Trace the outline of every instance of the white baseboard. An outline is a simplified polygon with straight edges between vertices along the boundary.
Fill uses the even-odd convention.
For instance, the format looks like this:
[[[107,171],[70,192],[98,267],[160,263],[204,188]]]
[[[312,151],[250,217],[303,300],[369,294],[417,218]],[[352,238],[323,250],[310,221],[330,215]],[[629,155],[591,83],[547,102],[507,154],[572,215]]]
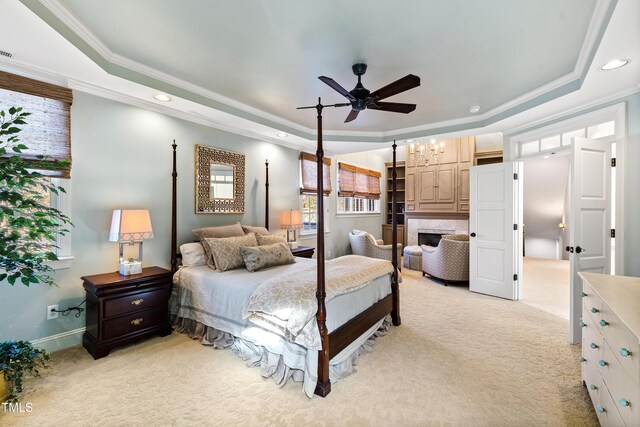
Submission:
[[[81,344],[82,340],[82,334],[86,331],[86,327],[80,328],[49,336],[30,341],[32,345],[50,352],[61,350],[70,347]]]

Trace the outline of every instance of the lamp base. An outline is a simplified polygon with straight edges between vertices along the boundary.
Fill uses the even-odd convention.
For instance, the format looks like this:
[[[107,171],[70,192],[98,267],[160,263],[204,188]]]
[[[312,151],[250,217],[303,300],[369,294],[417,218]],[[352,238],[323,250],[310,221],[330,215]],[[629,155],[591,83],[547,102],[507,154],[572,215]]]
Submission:
[[[297,249],[299,247],[299,243],[297,241],[293,241],[291,242],[287,242],[288,245],[290,249]]]
[[[119,273],[124,276],[134,275],[142,273],[142,261],[122,261],[120,264],[120,268]]]

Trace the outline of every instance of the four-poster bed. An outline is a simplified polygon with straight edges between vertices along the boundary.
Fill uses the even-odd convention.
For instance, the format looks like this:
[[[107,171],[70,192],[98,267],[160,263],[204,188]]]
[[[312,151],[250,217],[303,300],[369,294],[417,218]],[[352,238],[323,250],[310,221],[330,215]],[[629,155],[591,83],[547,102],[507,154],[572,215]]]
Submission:
[[[372,335],[382,323],[389,314],[393,325],[397,326],[401,323],[399,307],[398,264],[397,251],[393,250],[392,269],[390,275],[390,291],[377,291],[373,294],[369,291],[363,291],[373,295],[372,303],[358,312],[349,314],[341,313],[332,313],[331,325],[332,331],[327,327],[327,297],[325,269],[324,231],[323,174],[323,161],[324,155],[322,133],[322,111],[324,107],[319,100],[316,106],[307,108],[315,108],[318,114],[318,134],[316,155],[317,159],[317,207],[318,211],[317,228],[317,250],[316,287],[317,310],[315,317],[320,338],[321,349],[317,351],[317,378],[314,393],[323,397],[327,396],[331,391],[330,368],[330,361],[342,352],[350,349],[355,344],[362,343]],[[171,245],[171,268],[174,273],[178,271],[177,256],[177,232],[176,187],[177,178],[176,161],[176,145],[174,140],[173,146]],[[392,197],[392,208],[393,248],[397,247],[396,176],[396,145],[394,140],[393,149]],[[269,182],[268,169],[269,165],[267,160],[265,175],[265,227],[269,228],[268,198]],[[329,301],[336,307],[344,295],[336,297]],[[370,282],[380,287],[380,282],[377,278],[362,285],[367,287]],[[336,321],[339,315],[352,317]],[[235,275],[233,280],[241,276]]]

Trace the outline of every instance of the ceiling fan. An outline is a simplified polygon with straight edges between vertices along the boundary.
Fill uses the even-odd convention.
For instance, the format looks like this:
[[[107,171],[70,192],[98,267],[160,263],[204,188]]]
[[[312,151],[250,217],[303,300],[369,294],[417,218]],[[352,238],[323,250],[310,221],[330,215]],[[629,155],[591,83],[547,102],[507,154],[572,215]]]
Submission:
[[[353,73],[358,77],[358,82],[353,90],[348,91],[334,80],[325,76],[320,76],[319,79],[349,100],[351,104],[342,104],[339,106],[343,106],[351,105],[352,109],[344,123],[350,122],[356,119],[360,111],[367,109],[371,109],[383,111],[387,111],[407,114],[415,110],[416,104],[386,102],[379,102],[382,100],[392,96],[416,87],[420,85],[420,78],[412,74],[406,76],[375,91],[371,92],[362,85],[360,77],[366,73],[367,65],[363,63],[357,63],[352,66]]]

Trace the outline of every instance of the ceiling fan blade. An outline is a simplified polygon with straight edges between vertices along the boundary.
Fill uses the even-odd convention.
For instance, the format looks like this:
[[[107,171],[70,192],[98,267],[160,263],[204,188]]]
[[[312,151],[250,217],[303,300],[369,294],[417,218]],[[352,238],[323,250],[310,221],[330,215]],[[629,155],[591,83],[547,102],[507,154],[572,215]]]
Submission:
[[[359,113],[359,110],[355,110],[353,108],[345,120],[345,123],[350,122],[356,119]]]
[[[367,108],[377,110],[393,112],[402,113],[408,114],[416,109],[416,104],[401,103],[383,102],[370,103],[372,104],[367,105]]]
[[[370,97],[374,97],[378,100],[381,100],[416,87],[420,85],[420,77],[410,74],[386,86],[377,90],[370,94]]]
[[[324,76],[319,76],[318,78],[326,84],[350,100],[355,100],[355,97],[352,95],[344,88],[334,80],[328,77]]]

